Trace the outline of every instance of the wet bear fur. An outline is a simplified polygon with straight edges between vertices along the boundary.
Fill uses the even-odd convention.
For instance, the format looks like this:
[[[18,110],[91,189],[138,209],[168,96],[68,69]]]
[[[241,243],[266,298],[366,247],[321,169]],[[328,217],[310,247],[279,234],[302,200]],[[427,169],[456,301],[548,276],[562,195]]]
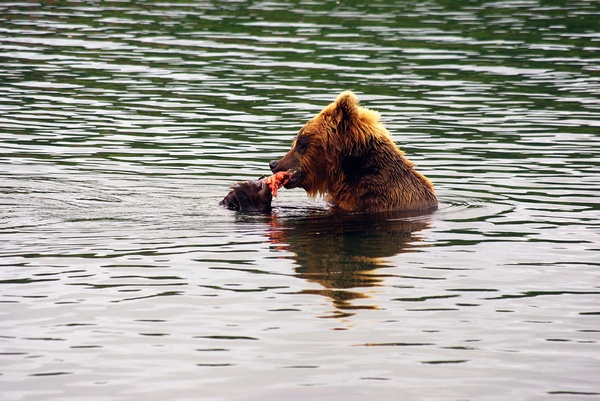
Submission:
[[[432,183],[424,176],[415,170],[413,164],[395,144],[390,134],[379,119],[379,113],[360,106],[357,98],[350,90],[340,94],[337,99],[306,123],[297,135],[288,153],[281,159],[270,163],[272,172],[289,171],[292,175],[285,188],[301,187],[311,196],[324,195],[332,207],[341,211],[356,212],[407,211],[427,211],[436,209],[438,204]]]

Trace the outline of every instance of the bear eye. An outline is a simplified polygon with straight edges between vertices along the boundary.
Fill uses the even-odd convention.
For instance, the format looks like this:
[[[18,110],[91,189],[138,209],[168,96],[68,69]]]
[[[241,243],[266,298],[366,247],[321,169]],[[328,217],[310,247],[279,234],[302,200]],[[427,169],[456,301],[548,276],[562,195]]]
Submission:
[[[296,142],[296,151],[301,154],[303,154],[307,151],[310,140],[307,136],[299,136]]]

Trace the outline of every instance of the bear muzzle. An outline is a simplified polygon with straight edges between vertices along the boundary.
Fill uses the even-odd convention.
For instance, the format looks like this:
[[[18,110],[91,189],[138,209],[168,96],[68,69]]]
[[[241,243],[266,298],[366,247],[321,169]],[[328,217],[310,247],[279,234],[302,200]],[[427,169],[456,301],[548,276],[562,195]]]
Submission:
[[[288,181],[284,186],[284,188],[289,189],[299,187],[304,175],[295,169],[291,169],[287,170],[282,168],[277,168],[280,167],[280,160],[274,160],[269,163],[269,166],[272,172],[275,173],[282,171],[287,171],[290,173],[290,177]]]

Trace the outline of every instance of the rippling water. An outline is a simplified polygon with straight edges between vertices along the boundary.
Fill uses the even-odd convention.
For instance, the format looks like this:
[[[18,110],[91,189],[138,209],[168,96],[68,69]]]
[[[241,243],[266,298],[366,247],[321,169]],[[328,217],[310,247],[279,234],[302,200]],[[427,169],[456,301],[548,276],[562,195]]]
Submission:
[[[600,201],[600,58],[600,3],[589,1],[374,1],[365,5],[304,1],[280,2],[17,2],[0,4],[0,265],[0,386],[3,400],[275,399],[296,400],[535,400],[600,399]],[[280,191],[272,216],[233,213],[216,206],[232,183],[268,174],[268,162],[284,154],[302,123],[346,89],[355,90],[364,106],[379,110],[396,141],[435,184],[442,205],[436,214],[414,218],[392,215],[330,217],[322,200],[308,200],[302,190]]]

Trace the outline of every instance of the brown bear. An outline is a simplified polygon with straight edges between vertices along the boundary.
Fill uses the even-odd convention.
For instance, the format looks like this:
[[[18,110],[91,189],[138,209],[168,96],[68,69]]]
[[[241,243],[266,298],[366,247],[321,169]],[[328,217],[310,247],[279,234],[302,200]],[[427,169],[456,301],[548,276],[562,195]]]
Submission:
[[[347,91],[340,94],[334,102],[330,104],[304,125],[293,142],[291,149],[281,160],[270,162],[270,167],[273,172],[288,171],[290,175],[285,187],[290,188],[300,187],[306,190],[309,196],[327,195],[327,200],[333,208],[343,211],[356,212],[407,211],[426,211],[436,209],[438,204],[432,183],[428,179],[413,168],[413,163],[406,158],[393,141],[389,132],[379,120],[379,113],[360,106],[357,98],[352,92]]]

